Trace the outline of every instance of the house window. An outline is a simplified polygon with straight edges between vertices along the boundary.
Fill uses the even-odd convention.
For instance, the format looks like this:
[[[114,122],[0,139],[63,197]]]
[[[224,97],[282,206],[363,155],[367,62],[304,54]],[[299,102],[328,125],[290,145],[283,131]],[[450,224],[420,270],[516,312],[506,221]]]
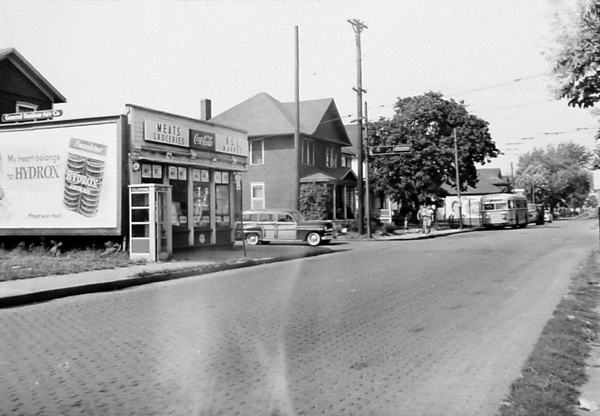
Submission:
[[[304,139],[302,143],[302,162],[303,164],[314,165],[314,143],[312,140],[308,140]]]
[[[37,105],[32,104],[24,102],[17,102],[16,105],[16,112],[19,113],[36,111],[38,107]]]
[[[326,166],[329,167],[334,167],[332,168],[338,167],[338,161],[336,148],[332,146],[328,146],[326,149]]]
[[[264,183],[250,183],[251,191],[251,210],[258,210],[265,209],[265,187]]]
[[[264,164],[264,141],[262,140],[249,141],[250,151],[250,165],[260,165]]]

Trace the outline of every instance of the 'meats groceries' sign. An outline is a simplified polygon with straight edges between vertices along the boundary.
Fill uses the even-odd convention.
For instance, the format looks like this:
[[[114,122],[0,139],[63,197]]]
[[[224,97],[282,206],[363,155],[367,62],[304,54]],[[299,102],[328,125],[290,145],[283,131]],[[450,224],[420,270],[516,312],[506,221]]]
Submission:
[[[226,135],[220,132],[224,129],[214,128],[213,132],[205,131],[212,127],[206,126],[206,130],[198,130],[187,127],[181,124],[150,119],[144,119],[144,139],[145,141],[186,148],[245,156],[248,156],[248,146],[246,134],[229,131]]]

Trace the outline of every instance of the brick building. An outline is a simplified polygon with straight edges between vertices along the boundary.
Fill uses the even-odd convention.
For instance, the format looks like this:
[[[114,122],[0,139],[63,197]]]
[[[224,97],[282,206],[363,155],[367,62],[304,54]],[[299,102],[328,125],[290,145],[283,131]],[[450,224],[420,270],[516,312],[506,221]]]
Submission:
[[[312,183],[326,184],[332,193],[332,207],[329,217],[335,220],[353,219],[355,215],[357,178],[351,167],[343,164],[342,148],[353,146],[334,101],[332,98],[300,101],[300,149],[294,146],[295,124],[295,102],[282,103],[266,93],[260,93],[215,117],[209,121],[241,129],[248,133],[249,149],[248,169],[243,178],[243,204],[245,209],[290,208],[296,209],[298,205],[297,185]]]

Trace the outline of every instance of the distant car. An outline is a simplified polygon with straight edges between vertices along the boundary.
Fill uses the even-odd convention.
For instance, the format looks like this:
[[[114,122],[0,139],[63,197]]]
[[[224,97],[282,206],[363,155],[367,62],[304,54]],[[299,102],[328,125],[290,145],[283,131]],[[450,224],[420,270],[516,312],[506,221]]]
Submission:
[[[252,245],[261,244],[267,244],[271,242],[296,241],[304,241],[313,246],[317,246],[323,244],[328,244],[335,236],[333,223],[328,220],[306,220],[299,211],[290,209],[270,209],[268,210],[255,210],[243,212],[243,237],[247,243]],[[242,239],[241,232],[238,226],[238,239]]]
[[[527,204],[528,210],[528,222],[531,223],[537,223],[538,221],[538,209],[536,204],[530,204]]]
[[[552,213],[548,210],[544,210],[544,218],[545,222],[552,223],[553,221],[553,217]]]

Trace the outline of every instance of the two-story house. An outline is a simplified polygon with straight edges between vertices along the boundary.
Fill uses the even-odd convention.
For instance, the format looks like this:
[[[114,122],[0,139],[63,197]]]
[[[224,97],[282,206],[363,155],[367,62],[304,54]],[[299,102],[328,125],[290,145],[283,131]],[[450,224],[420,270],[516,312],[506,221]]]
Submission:
[[[329,189],[332,197],[330,219],[336,220],[353,219],[355,215],[357,178],[350,166],[344,166],[342,149],[352,145],[333,98],[300,101],[300,148],[295,147],[295,118],[296,104],[292,102],[282,103],[266,93],[260,93],[216,116],[209,121],[234,127],[246,131],[248,135],[249,147],[248,168],[243,177],[243,209],[298,208],[298,189],[304,184],[312,183],[325,184]]]
[[[52,117],[52,112],[43,114],[43,110],[54,110],[54,104],[66,103],[66,98],[55,88],[14,48],[0,49],[0,116],[6,116],[1,120],[15,122],[19,116],[8,116],[12,114],[27,114],[28,118],[23,118],[22,121],[33,121],[37,119],[46,119]]]

